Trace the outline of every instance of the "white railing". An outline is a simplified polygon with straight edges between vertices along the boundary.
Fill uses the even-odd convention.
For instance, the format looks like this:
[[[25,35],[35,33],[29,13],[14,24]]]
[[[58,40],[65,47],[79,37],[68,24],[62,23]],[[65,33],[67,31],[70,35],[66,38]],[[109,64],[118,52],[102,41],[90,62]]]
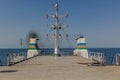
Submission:
[[[15,54],[17,53],[11,53],[13,54],[9,55],[8,60],[8,64],[6,65],[12,65],[19,62],[24,60],[27,59],[25,54],[27,53]]]
[[[100,63],[104,64],[105,62],[104,53],[94,52],[89,52],[89,58],[98,62],[99,63]]]

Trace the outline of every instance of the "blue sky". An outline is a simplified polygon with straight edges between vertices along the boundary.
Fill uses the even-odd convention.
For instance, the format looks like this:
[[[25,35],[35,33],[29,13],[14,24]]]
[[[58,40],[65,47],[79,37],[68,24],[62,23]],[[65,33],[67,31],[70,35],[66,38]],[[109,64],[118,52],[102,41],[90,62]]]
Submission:
[[[98,47],[96,48],[102,47],[109,48],[120,47],[120,0],[58,0],[60,7],[60,14],[63,14],[68,13],[69,17],[64,19],[65,24],[69,24],[69,27],[64,29],[64,31],[63,36],[65,32],[66,33],[70,35],[69,42],[64,40],[61,44],[61,47],[66,47],[70,46],[74,47],[76,46],[76,42],[75,41],[76,35],[83,35],[86,37],[87,41],[87,45],[89,48],[94,47],[92,48]],[[29,31],[33,30],[37,32],[41,36],[40,45],[44,47],[53,47],[53,38],[46,38],[46,34],[53,34],[53,30],[52,32],[51,30],[46,28],[46,24],[53,24],[55,20],[51,19],[46,19],[46,14],[48,13],[53,14],[55,9],[51,6],[57,1],[55,0],[0,0],[0,48],[19,48],[20,46],[20,41],[21,37],[25,43],[25,39]]]

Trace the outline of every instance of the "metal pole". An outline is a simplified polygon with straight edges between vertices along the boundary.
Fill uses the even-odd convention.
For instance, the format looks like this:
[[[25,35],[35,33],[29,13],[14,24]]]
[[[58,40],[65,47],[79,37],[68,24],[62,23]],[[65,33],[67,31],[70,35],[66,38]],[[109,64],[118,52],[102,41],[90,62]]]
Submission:
[[[20,39],[20,46],[22,50],[22,39]]]
[[[59,22],[58,9],[58,2],[56,2],[55,6],[56,10],[55,21],[55,47],[54,52],[55,56],[59,56],[60,54],[59,50],[60,52],[59,45]]]
[[[59,31],[61,28],[61,26],[59,22],[59,18],[67,17],[67,15],[63,15],[61,16],[58,14],[59,10],[59,6],[57,1],[56,4],[54,6],[56,10],[56,14],[54,15],[49,15],[47,14],[46,16],[47,18],[50,17],[55,19],[55,25],[51,26],[51,28],[53,28],[55,30],[54,35],[55,40],[54,47],[54,55],[56,56],[60,56],[60,52],[59,43],[60,42],[59,37]]]

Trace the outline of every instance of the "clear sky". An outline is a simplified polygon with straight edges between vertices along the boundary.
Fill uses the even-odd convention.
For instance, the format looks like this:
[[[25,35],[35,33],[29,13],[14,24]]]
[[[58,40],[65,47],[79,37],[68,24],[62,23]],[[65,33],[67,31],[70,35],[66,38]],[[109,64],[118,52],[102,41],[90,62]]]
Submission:
[[[67,24],[70,26],[67,28],[65,28],[63,32],[66,33],[70,34],[70,39],[61,43],[61,47],[68,45],[73,45],[74,48],[76,45],[75,41],[76,35],[83,35],[86,37],[87,41],[87,45],[89,48],[94,47],[94,48],[98,47],[103,48],[109,48],[120,47],[120,0],[58,0],[60,8],[60,14],[68,13],[69,15],[69,17],[64,19],[65,24]],[[53,14],[54,12],[54,7],[52,7],[52,3],[53,4],[57,1],[55,0],[0,0],[0,48],[19,48],[20,46],[20,41],[21,37],[24,41],[29,32],[32,30],[36,31],[41,37],[41,43],[40,45],[44,47],[48,47],[53,44],[53,40],[54,39],[50,38],[50,42],[48,38],[46,38],[46,34],[49,34],[54,33],[51,30],[46,28],[46,24],[53,24],[55,20],[51,19],[46,19],[46,14],[48,13]]]

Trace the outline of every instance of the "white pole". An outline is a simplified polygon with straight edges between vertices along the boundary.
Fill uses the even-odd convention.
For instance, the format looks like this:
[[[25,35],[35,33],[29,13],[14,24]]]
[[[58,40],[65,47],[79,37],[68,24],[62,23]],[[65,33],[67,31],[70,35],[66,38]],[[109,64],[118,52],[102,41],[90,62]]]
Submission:
[[[58,1],[55,5],[56,10],[55,21],[56,19],[55,26],[55,44],[54,49],[55,47],[54,52],[55,56],[59,56],[60,54],[59,50],[60,52],[59,45],[59,22],[58,9]]]

